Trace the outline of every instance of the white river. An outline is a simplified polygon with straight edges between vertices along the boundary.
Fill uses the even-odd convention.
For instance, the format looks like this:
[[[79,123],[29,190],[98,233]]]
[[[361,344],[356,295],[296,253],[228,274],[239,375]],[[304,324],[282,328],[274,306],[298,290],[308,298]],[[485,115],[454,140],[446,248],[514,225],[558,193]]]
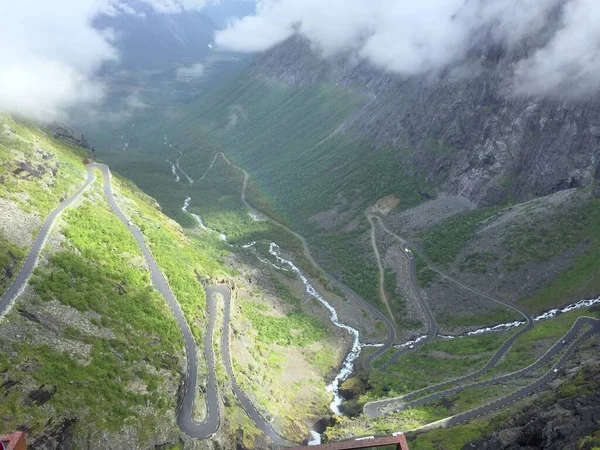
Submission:
[[[182,210],[183,211],[191,215],[196,221],[200,227],[201,229],[217,233],[219,234],[219,238],[223,241],[227,241],[227,237],[225,234],[217,232],[216,230],[209,229],[204,223],[202,219],[199,215],[189,212],[188,209],[191,199],[190,197],[186,197]]]

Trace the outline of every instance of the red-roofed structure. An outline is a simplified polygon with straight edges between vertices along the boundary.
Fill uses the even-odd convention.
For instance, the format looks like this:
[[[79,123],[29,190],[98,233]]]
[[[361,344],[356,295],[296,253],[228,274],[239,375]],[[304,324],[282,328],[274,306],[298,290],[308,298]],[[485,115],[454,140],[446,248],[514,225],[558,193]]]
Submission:
[[[0,448],[4,448],[6,450],[26,450],[26,445],[25,434],[22,432],[15,432],[11,434],[0,435],[0,443],[3,445]]]
[[[368,449],[387,446],[396,446],[395,450],[409,450],[406,438],[403,434],[400,433],[394,436],[378,437],[372,437],[374,436],[360,438],[350,441],[344,441],[312,446],[308,448],[316,450],[343,450],[364,449]],[[308,447],[297,447],[291,450],[306,450]]]

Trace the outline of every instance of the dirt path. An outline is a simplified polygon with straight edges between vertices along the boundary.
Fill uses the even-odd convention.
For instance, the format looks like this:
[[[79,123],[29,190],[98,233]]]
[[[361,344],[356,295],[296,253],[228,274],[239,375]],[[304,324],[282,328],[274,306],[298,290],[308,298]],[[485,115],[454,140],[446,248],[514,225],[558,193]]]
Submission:
[[[381,301],[385,304],[389,315],[392,320],[397,328],[398,324],[392,312],[387,295],[385,288],[385,270],[382,263],[379,250],[377,246],[376,234],[376,230],[375,225],[373,221],[373,217],[367,214],[367,218],[371,226],[371,243],[377,262],[379,270],[379,288]]]
[[[380,356],[395,344],[396,338],[396,328],[390,319],[372,304],[368,302],[347,286],[336,279],[328,273],[316,262],[311,253],[306,239],[301,235],[267,214],[261,212],[255,209],[247,200],[246,192],[249,180],[249,174],[242,168],[234,164],[226,157],[224,153],[220,152],[215,155],[211,164],[207,171],[213,166],[218,156],[220,156],[230,165],[243,173],[244,177],[241,195],[241,200],[251,213],[267,218],[273,224],[291,234],[299,240],[303,248],[303,252],[305,256],[314,268],[320,273],[334,286],[338,287],[343,292],[345,296],[356,299],[360,305],[372,314],[374,318],[383,322],[387,329],[387,338],[382,347],[365,359],[363,366],[367,369],[372,369],[372,361]]]

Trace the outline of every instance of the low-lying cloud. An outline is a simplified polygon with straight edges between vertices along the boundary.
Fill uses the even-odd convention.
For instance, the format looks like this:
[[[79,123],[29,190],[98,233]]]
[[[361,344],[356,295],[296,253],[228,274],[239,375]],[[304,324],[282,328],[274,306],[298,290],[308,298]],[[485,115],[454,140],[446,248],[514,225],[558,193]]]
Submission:
[[[181,67],[176,70],[176,76],[178,81],[187,82],[194,80],[203,76],[205,70],[204,65],[200,63],[198,63],[185,67]]]
[[[47,120],[60,119],[68,108],[77,105],[96,102],[102,98],[105,88],[93,77],[103,63],[120,58],[114,42],[117,38],[111,30],[98,31],[92,24],[95,18],[100,14],[116,15],[121,14],[142,14],[152,10],[159,13],[177,13],[187,10],[197,10],[217,0],[30,0],[9,1],[0,1],[0,16],[3,22],[0,31],[0,110],[21,114],[34,119]]]
[[[90,75],[99,68],[102,62],[117,59],[117,54],[107,36],[91,27],[90,22],[102,6],[99,0],[80,0],[73,2],[65,0],[48,1],[22,0],[18,2],[0,2],[0,16],[2,20],[0,31],[0,110],[6,110],[37,118],[50,118],[59,111],[76,103],[95,101],[102,96],[102,87],[90,79]],[[67,20],[64,13],[68,10],[70,15]]]
[[[469,49],[477,42],[483,39],[512,48],[526,41],[533,41],[541,35],[546,36],[538,49],[516,64],[513,83],[515,93],[530,95],[566,95],[579,96],[600,90],[600,25],[600,3],[596,0],[422,0],[418,2],[406,0],[266,0],[257,0],[257,14],[238,19],[216,35],[217,44],[234,51],[252,52],[263,51],[296,34],[306,37],[323,57],[350,52],[385,70],[405,75],[414,75],[439,71],[463,61]]]

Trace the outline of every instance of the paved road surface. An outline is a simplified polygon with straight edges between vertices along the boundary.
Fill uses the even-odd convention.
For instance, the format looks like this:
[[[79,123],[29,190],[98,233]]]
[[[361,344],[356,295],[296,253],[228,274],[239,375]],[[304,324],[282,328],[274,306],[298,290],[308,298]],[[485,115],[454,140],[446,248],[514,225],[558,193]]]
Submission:
[[[370,303],[361,298],[359,295],[342,283],[327,273],[313,258],[306,240],[304,237],[268,215],[257,211],[253,206],[249,204],[246,197],[246,193],[249,176],[247,172],[229,161],[222,152],[214,156],[220,155],[227,163],[236,168],[244,174],[244,181],[241,196],[241,200],[252,213],[268,218],[273,224],[283,229],[296,237],[301,242],[305,256],[314,267],[333,285],[339,288],[347,297],[354,298],[377,319],[381,321],[386,325],[387,331],[387,337],[383,346],[364,360],[363,364],[365,368],[370,369],[372,366],[372,361],[384,353],[393,346],[396,340],[396,330],[390,319]],[[214,162],[214,158],[211,166]]]
[[[95,178],[92,170],[87,170],[87,179],[83,187],[50,213],[44,222],[29,251],[29,252],[18,273],[8,289],[0,299],[0,317],[2,317],[9,309],[15,299],[25,287],[28,280],[36,266],[40,254],[56,220],[62,213],[67,208],[88,188]]]
[[[434,271],[451,282],[456,284],[462,288],[468,290],[489,300],[514,310],[521,314],[526,319],[526,326],[523,327],[508,339],[502,345],[487,363],[475,373],[433,385],[417,391],[411,395],[427,390],[437,389],[441,386],[473,378],[479,376],[493,368],[510,348],[519,337],[528,331],[533,327],[534,323],[533,317],[522,307],[500,300],[474,288],[468,286],[448,276],[430,265],[430,269]],[[411,244],[388,229],[383,222],[381,218],[377,217],[383,229],[389,234],[401,243],[404,248]],[[416,272],[414,260],[415,259],[411,258],[411,281],[417,290]],[[405,348],[392,357],[383,367],[385,368],[394,363],[406,352]],[[418,247],[414,246],[419,253],[422,257],[422,255]],[[425,343],[422,340],[419,344]],[[433,317],[431,311],[428,312]],[[424,306],[427,303],[423,302]]]
[[[236,380],[232,365],[232,360],[230,352],[230,328],[231,292],[228,286],[220,285],[206,287],[206,298],[213,318],[215,311],[215,294],[220,294],[224,302],[224,316],[223,323],[222,344],[221,349],[224,363],[231,382],[234,393],[241,404],[243,408],[259,429],[277,444],[285,447],[298,445],[284,439],[279,435],[275,431],[268,421],[264,418],[249,398],[239,387]]]
[[[445,386],[458,383],[479,377],[493,368],[509,350],[517,339],[532,328],[534,324],[533,317],[525,310],[519,306],[511,304],[495,298],[483,292],[465,285],[430,266],[430,268],[443,277],[463,288],[482,296],[496,303],[503,305],[520,313],[526,320],[526,326],[522,328],[505,341],[485,365],[477,371],[454,379],[431,385],[400,397],[391,398],[372,403],[378,404],[378,407],[385,407],[386,411],[397,409],[392,405],[401,405],[421,396],[426,392],[435,390]],[[411,244],[388,229],[380,218],[376,216],[380,224],[385,231],[401,243],[404,248]],[[404,349],[397,353],[383,366],[384,368],[397,361],[408,350]],[[411,258],[411,281],[417,290],[416,273],[414,259]],[[374,408],[366,403],[365,408]],[[413,245],[420,254],[420,250]]]
[[[438,325],[432,312],[422,295],[421,290],[416,278],[416,269],[414,259],[412,256],[403,251],[402,253],[408,261],[411,284],[416,295],[420,306],[425,315],[428,326],[428,333],[426,338],[421,340],[410,347],[405,347],[397,351],[381,368],[382,371],[396,362],[403,355],[431,341],[436,337],[438,330]],[[380,217],[373,215],[368,215],[367,217],[371,223],[373,231],[374,229],[374,224],[373,219],[376,219],[387,233],[392,235],[403,243],[402,240],[387,229]],[[403,248],[405,247],[404,243]]]
[[[555,364],[542,376],[533,382],[509,395],[485,405],[442,420],[423,426],[416,430],[426,430],[436,428],[446,428],[463,423],[495,411],[506,407],[520,399],[536,392],[542,388],[553,379],[571,356],[580,344],[593,335],[600,332],[600,321],[592,318],[587,318],[593,321],[593,328],[577,338],[570,344],[565,352]]]
[[[104,178],[104,192],[113,211],[128,228],[136,240],[150,269],[152,282],[167,302],[176,320],[184,338],[187,361],[187,367],[182,399],[177,412],[177,422],[182,431],[195,438],[210,438],[220,427],[220,412],[212,346],[216,313],[214,294],[222,294],[224,301],[224,316],[222,350],[224,361],[236,396],[247,413],[259,428],[277,444],[283,446],[295,445],[280,437],[237,384],[233,370],[229,344],[229,323],[231,296],[230,290],[225,286],[213,286],[206,288],[209,316],[208,331],[205,336],[204,350],[209,370],[205,395],[207,410],[206,418],[201,423],[193,420],[194,401],[196,396],[197,362],[195,341],[177,301],[145,242],[141,231],[130,223],[117,204],[111,190],[111,173],[106,165],[92,164],[87,167],[87,180],[82,188],[49,214],[37,236],[16,278],[0,300],[0,315],[4,314],[25,285],[35,267],[46,240],[56,220],[95,180],[93,169],[100,169]],[[538,390],[552,379],[579,345],[586,339],[600,331],[600,321],[594,318],[580,317],[566,335],[541,358],[530,366],[514,373],[472,384],[466,387],[480,387],[513,379],[544,364],[563,349],[562,341],[572,342],[559,360],[546,374],[534,382],[510,395],[486,405],[429,425],[422,429],[462,423],[506,406],[515,401]],[[305,239],[285,226],[270,218],[276,224],[296,236],[302,243],[307,257],[316,268],[335,284],[355,295],[351,290],[327,275],[312,258]],[[390,399],[365,405],[365,413],[373,417],[381,417],[383,409],[400,399]],[[465,387],[459,387],[430,395],[407,404],[403,407],[417,406],[457,392]],[[395,340],[395,328],[380,311],[361,299],[369,310],[377,316],[383,316],[388,326],[388,345],[392,336],[391,343],[381,353],[391,346]],[[245,172],[242,200],[251,211],[256,211],[246,202],[245,195],[248,176]],[[486,365],[494,366],[504,353],[499,350]],[[575,337],[584,324],[591,324],[593,328],[579,337]],[[457,382],[481,375],[480,371],[452,381]],[[437,272],[464,287],[501,303],[485,294],[463,285]],[[409,401],[414,393],[403,397],[399,400]],[[518,335],[514,335],[503,347],[511,341],[510,347]],[[390,233],[381,222],[385,230]]]
[[[385,288],[385,270],[382,263],[380,253],[377,245],[376,234],[376,230],[375,225],[372,218],[374,216],[366,215],[367,218],[371,226],[371,242],[372,248],[376,258],[379,271],[379,288],[381,301],[385,304],[390,317],[394,322],[397,327],[397,323],[392,312],[387,295]]]
[[[177,416],[177,425],[188,435],[195,438],[209,438],[217,431],[220,425],[220,413],[212,347],[212,337],[214,326],[215,311],[209,311],[209,318],[208,331],[205,336],[204,349],[209,369],[206,385],[205,399],[207,409],[206,418],[201,422],[196,422],[193,418],[194,402],[197,395],[196,381],[197,377],[197,360],[195,340],[178,303],[165,278],[153,257],[140,230],[134,225],[129,225],[129,218],[122,212],[113,195],[111,187],[111,176],[110,171],[106,165],[98,164],[92,164],[87,167],[101,170],[104,177],[104,191],[108,201],[114,213],[128,228],[136,240],[150,270],[152,283],[167,302],[176,320],[184,339],[187,366],[183,389],[183,397],[178,407]]]
[[[177,423],[181,430],[192,437],[204,439],[211,437],[219,428],[221,419],[215,368],[215,360],[212,344],[215,324],[216,310],[214,294],[218,293],[222,295],[225,303],[225,309],[223,329],[222,355],[236,396],[249,416],[253,419],[257,427],[277,444],[284,446],[293,446],[294,444],[280,437],[263,417],[241,389],[237,385],[232,367],[229,344],[229,321],[231,293],[228,287],[223,285],[206,287],[206,294],[209,319],[208,328],[204,338],[204,354],[207,362],[208,372],[205,393],[205,398],[207,410],[206,417],[202,422],[198,422],[193,419],[194,402],[197,395],[196,381],[197,377],[197,358],[195,341],[176,299],[146,244],[141,231],[134,225],[129,225],[129,221],[117,204],[111,190],[111,176],[108,167],[104,165],[95,164],[90,167],[101,169],[104,176],[104,190],[110,205],[116,215],[129,229],[135,238],[150,269],[152,281],[155,287],[166,300],[176,320],[184,338],[187,361],[187,367],[183,391],[183,399],[179,405],[177,413]]]
[[[514,372],[486,380],[483,380],[468,384],[458,386],[445,390],[437,392],[412,400],[416,395],[412,393],[402,397],[371,402],[364,405],[363,412],[370,417],[382,417],[391,412],[395,412],[420,406],[460,392],[465,389],[483,387],[510,381],[518,378],[541,367],[565,349],[565,346],[573,343],[583,327],[590,324],[593,328],[597,327],[600,322],[596,319],[583,316],[578,318],[568,332],[562,337],[543,355],[533,363],[526,367]],[[481,374],[481,370],[447,383],[448,384],[478,378]]]

